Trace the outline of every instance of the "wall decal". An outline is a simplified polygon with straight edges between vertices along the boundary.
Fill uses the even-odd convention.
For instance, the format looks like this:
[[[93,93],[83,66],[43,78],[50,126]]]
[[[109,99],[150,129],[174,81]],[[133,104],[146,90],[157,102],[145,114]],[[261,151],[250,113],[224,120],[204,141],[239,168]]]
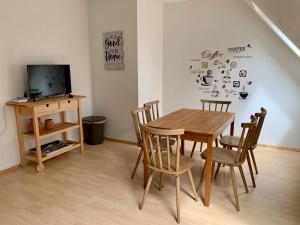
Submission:
[[[237,63],[234,61],[233,60],[230,64],[231,69],[232,68],[236,68],[237,67]]]
[[[207,73],[207,75],[203,76],[200,77],[201,82],[202,81],[201,85],[206,86],[210,86],[213,81],[212,71],[210,70],[208,70]]]
[[[210,50],[206,50],[201,53],[202,58],[205,58],[211,60],[217,57],[222,57],[223,55],[224,54],[218,51],[211,52]]]
[[[124,68],[123,60],[124,56],[123,49],[123,37],[122,39],[123,32],[121,31],[117,31],[113,32],[109,32],[103,33],[104,58],[105,62],[104,66],[106,70],[123,70]]]
[[[240,70],[239,75],[241,77],[246,77],[247,75],[247,71],[245,70]]]
[[[246,49],[246,47],[230,47],[232,48],[228,48],[228,52],[233,53],[240,53],[245,51]]]
[[[233,81],[233,87],[235,88],[239,88],[240,86],[240,81]]]
[[[223,82],[226,84],[231,83],[231,77],[227,75],[223,77]]]
[[[241,92],[239,92],[240,98],[242,100],[246,100],[249,95],[248,91],[247,93],[246,90],[245,86],[244,84]]]
[[[252,58],[252,56],[246,55],[248,56],[234,55],[233,58],[238,59],[244,59],[242,58],[247,59]]]
[[[252,58],[251,53],[252,46],[249,44],[244,46],[225,48],[225,54],[223,50],[211,50],[207,49],[202,52],[200,56],[201,60],[197,59],[191,59],[191,61],[187,67],[188,71],[193,77],[193,81],[197,86],[198,90],[202,93],[204,98],[226,98],[232,100],[241,100],[238,102],[247,102],[251,93],[253,81],[244,79],[250,75],[251,75],[251,71],[249,71],[247,66],[248,60]]]
[[[202,62],[201,67],[204,68],[208,68],[208,62]]]

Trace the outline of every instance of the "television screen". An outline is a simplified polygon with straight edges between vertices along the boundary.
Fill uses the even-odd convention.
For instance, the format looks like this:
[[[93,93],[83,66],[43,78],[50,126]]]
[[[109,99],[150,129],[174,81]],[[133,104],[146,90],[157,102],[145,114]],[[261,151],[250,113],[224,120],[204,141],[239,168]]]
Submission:
[[[58,95],[68,94],[72,92],[71,90],[70,67],[69,65],[27,65],[28,81],[30,98],[37,98],[53,96]]]

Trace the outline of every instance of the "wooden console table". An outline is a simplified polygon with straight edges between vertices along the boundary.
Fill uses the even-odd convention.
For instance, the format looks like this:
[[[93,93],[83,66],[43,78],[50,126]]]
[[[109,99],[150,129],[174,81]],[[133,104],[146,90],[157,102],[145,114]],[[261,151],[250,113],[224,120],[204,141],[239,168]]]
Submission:
[[[33,161],[37,163],[37,171],[41,172],[44,168],[43,162],[47,160],[79,147],[81,154],[84,154],[82,123],[80,109],[81,100],[85,98],[85,96],[73,96],[72,98],[68,97],[53,98],[23,103],[8,102],[7,105],[15,107],[17,130],[18,134],[21,162],[21,166],[26,166],[28,161]],[[41,140],[58,134],[63,134],[63,141],[69,144],[67,146],[52,152],[45,155],[41,153]],[[61,121],[55,124],[54,128],[50,130],[39,130],[38,117],[56,113],[61,113]],[[26,153],[25,144],[25,138],[35,138],[36,152],[35,155],[31,152]],[[23,116],[32,117],[34,132],[25,131],[23,127]],[[74,141],[68,140],[67,132],[74,129],[79,129],[79,141]],[[77,122],[67,122],[66,117],[66,111],[77,110]]]

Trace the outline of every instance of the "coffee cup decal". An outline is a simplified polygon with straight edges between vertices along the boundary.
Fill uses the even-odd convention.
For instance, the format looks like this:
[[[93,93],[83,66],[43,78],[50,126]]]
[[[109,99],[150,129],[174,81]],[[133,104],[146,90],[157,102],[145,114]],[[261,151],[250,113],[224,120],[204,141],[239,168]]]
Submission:
[[[247,71],[245,70],[240,70],[239,75],[241,77],[246,77],[247,75]]]
[[[206,86],[210,86],[213,81],[212,71],[210,70],[208,70],[207,73],[207,75],[200,77],[200,79],[202,82],[202,84],[200,85]]]
[[[239,92],[240,98],[242,100],[246,100],[249,95],[249,94],[246,90],[245,86],[244,84],[241,92]]]
[[[221,92],[217,89],[217,85],[215,84],[212,91],[211,92],[211,97],[219,97],[220,93]]]

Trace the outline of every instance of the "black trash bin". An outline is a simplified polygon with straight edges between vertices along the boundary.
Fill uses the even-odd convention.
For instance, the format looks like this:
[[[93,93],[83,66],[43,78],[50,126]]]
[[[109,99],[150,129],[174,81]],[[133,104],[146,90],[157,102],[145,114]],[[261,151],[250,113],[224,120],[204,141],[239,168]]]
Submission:
[[[104,140],[104,127],[106,119],[104,116],[87,116],[89,117],[84,117],[82,120],[83,124],[84,138],[85,143],[92,145],[94,145],[101,144]]]

